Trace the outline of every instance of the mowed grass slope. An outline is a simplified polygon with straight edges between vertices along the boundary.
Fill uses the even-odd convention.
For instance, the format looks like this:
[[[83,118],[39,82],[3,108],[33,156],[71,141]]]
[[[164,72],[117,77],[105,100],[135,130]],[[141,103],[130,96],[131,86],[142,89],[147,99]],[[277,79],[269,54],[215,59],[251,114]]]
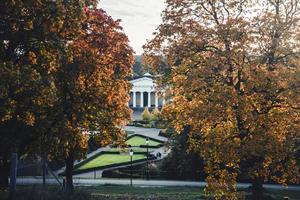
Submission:
[[[100,186],[95,186],[75,187],[75,194],[68,194],[61,190],[61,188],[54,186],[48,186],[46,189],[38,186],[30,187],[32,186],[25,186],[17,187],[17,196],[16,200],[79,200],[204,200],[203,196],[203,188],[176,187],[134,187],[126,186],[98,185]],[[0,199],[8,199],[8,191],[0,191]]]
[[[105,185],[98,189],[94,188],[89,188],[91,189],[89,193],[92,193],[94,199],[101,199],[105,196],[107,200],[165,200],[200,200],[204,199],[203,188],[189,187],[138,187],[122,186]]]
[[[96,167],[101,167],[113,164],[118,164],[128,162],[130,162],[130,158],[129,154],[102,154],[97,157],[86,163],[78,168],[79,170],[95,168]],[[146,155],[144,154],[134,154],[133,157],[133,161],[141,160],[142,159],[146,159]]]
[[[130,162],[130,159],[129,152],[131,148],[134,152],[133,161],[137,161],[139,160],[146,159],[147,158],[146,151],[147,153],[147,148],[143,148],[139,147],[142,145],[146,145],[146,138],[139,135],[133,135],[135,136],[131,137],[126,141],[127,145],[129,145],[133,147],[125,148],[112,148],[107,151],[110,153],[104,152],[91,160],[76,168],[76,170],[84,170],[96,168],[100,167],[104,167],[110,165],[120,164]],[[163,142],[156,141],[150,138],[149,139],[149,144],[150,148],[148,149],[150,153],[151,152],[155,151]],[[120,154],[117,153],[120,152]]]
[[[75,193],[71,195],[66,193],[62,191],[60,187],[53,186],[49,186],[45,188],[41,186],[17,186],[17,200],[63,200],[61,199],[68,200],[202,200],[207,199],[204,194],[203,188],[199,187],[132,187],[128,186],[108,185],[101,185],[95,186],[76,187]],[[291,200],[299,200],[300,191],[275,190],[273,189],[271,190],[266,190],[264,194],[269,196],[264,199],[269,200],[281,200],[285,197],[287,197]],[[9,190],[0,190],[0,199],[8,199],[9,194]],[[253,199],[249,196],[250,194],[250,189],[239,191],[239,193],[242,196],[247,195],[246,199]]]
[[[204,187],[159,187],[138,187],[105,185],[100,187],[90,187],[89,193],[93,195],[94,199],[100,199],[107,196],[106,200],[168,200],[198,200],[211,199],[204,196]],[[264,193],[266,200],[281,200],[285,197],[287,197],[291,200],[299,200],[300,195],[300,191],[274,190],[276,189],[266,189]],[[246,197],[246,199],[251,199],[251,190],[249,189],[238,190],[240,198]]]
[[[127,140],[127,145],[136,146],[146,145],[146,141],[145,137],[139,136],[140,135],[136,135]],[[149,138],[149,146],[155,146],[163,144],[161,143],[163,142],[158,142]]]

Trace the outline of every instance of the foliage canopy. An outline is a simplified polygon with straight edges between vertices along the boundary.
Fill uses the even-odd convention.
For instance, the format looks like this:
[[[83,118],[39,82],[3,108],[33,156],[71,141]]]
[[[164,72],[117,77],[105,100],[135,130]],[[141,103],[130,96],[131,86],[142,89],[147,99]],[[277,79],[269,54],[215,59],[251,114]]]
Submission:
[[[50,157],[60,157],[66,160],[67,178],[67,189],[72,190],[72,171],[74,159],[79,159],[85,156],[89,132],[94,133],[94,137],[103,144],[114,142],[121,142],[125,135],[122,128],[130,117],[131,112],[126,104],[130,87],[127,77],[132,74],[133,52],[129,46],[127,37],[123,32],[118,20],[114,20],[101,9],[96,9],[97,1],[93,0],[63,1],[19,1],[13,0],[0,2],[0,82],[0,149],[0,165],[7,160],[9,153],[13,151],[21,153],[28,152],[38,154],[45,153]]]
[[[154,38],[145,47],[147,61],[156,73],[164,72],[164,84],[168,85],[168,94],[172,100],[164,109],[164,115],[180,133],[186,127],[190,132],[189,137],[190,147],[198,151],[202,156],[205,162],[205,168],[208,175],[206,193],[214,195],[216,199],[237,199],[236,184],[238,174],[245,173],[253,180],[254,188],[254,199],[261,199],[261,188],[264,181],[272,180],[285,185],[290,183],[299,181],[299,168],[295,156],[295,152],[300,131],[300,57],[300,37],[299,25],[300,13],[298,0],[264,0],[260,1],[230,0],[226,1],[218,0],[205,0],[201,1],[185,0],[166,0],[167,6],[163,13],[163,22],[159,27]]]

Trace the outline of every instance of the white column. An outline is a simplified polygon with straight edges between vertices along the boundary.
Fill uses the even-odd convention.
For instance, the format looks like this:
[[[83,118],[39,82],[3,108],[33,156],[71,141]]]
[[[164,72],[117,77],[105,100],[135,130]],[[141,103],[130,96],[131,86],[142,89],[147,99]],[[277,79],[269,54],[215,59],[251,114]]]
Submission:
[[[144,106],[144,92],[141,92],[141,108],[145,107]]]
[[[133,92],[133,108],[136,108],[136,92]]]
[[[158,96],[156,92],[155,95],[155,107],[158,107]]]
[[[166,104],[165,95],[164,93],[163,95],[162,99],[163,97],[162,101],[162,105],[165,105]]]
[[[151,92],[148,92],[148,108],[152,107],[151,106]]]
[[[140,105],[143,109],[144,105],[144,102],[143,95],[144,97],[143,92],[140,92],[141,95],[140,100]]]

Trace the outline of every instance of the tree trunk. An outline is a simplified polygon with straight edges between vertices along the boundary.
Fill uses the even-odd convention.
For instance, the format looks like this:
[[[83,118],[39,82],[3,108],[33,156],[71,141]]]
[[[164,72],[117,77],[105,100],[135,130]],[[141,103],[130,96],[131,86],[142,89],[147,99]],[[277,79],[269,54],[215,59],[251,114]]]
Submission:
[[[252,199],[255,200],[263,200],[263,179],[259,178],[257,178],[253,180],[252,183]]]
[[[69,193],[73,193],[74,188],[73,183],[73,169],[74,161],[74,157],[73,153],[70,153],[68,157],[66,159],[66,192]]]
[[[9,181],[8,183],[9,173],[9,166],[10,166],[7,160],[7,159],[4,158],[4,159],[0,161],[0,189],[1,187],[8,188],[8,185]]]

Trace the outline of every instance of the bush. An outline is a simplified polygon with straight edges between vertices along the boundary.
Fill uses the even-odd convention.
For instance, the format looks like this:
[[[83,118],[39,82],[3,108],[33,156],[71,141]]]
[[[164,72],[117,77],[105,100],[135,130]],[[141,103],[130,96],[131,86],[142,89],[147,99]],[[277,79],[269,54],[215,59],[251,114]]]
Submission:
[[[153,121],[157,121],[161,120],[161,113],[157,107],[155,107],[152,112],[152,115],[151,120]]]
[[[173,134],[174,136],[175,130],[171,128],[166,128],[168,129],[164,129],[160,130],[159,135],[159,136],[168,137],[168,138],[172,136]]]
[[[197,152],[193,151],[189,151],[189,132],[183,130],[182,133],[174,136],[170,142],[172,148],[171,152],[168,156],[164,158],[159,166],[159,170],[162,172],[161,177],[165,179],[178,180],[192,180],[194,181],[205,180],[204,163],[202,159]],[[162,132],[161,131],[160,135],[166,135],[171,134],[172,129],[167,129]]]
[[[143,110],[142,116],[141,116],[143,120],[148,121],[150,121],[152,117],[150,112],[149,111],[148,107],[145,107],[144,112]]]
[[[132,123],[146,124],[150,123],[149,122],[144,120],[136,120]]]
[[[154,127],[150,124],[146,124],[142,126],[144,127],[142,128],[152,128]]]

